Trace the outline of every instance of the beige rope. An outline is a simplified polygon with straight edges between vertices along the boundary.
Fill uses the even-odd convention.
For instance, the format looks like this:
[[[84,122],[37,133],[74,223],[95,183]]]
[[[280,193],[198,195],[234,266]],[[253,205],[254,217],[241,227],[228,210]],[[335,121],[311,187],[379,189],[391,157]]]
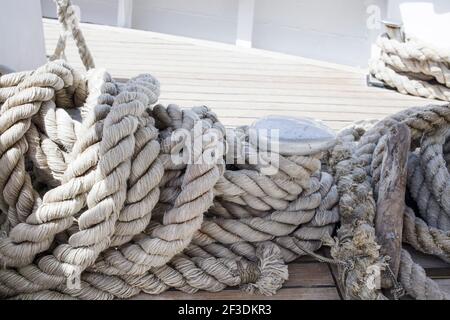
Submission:
[[[407,60],[416,60],[421,62],[430,61],[444,63],[450,63],[450,54],[447,50],[433,46],[415,38],[411,37],[404,37],[408,39],[408,43],[399,43],[395,40],[383,37],[377,40],[377,45],[382,48],[385,52],[389,54],[393,54]]]
[[[102,81],[97,83],[98,89],[92,90],[93,98],[98,105],[85,106],[91,111],[85,122],[86,133],[74,147],[74,153],[80,153],[65,173],[65,184],[57,187],[49,192],[43,197],[42,202],[37,200],[36,190],[29,191],[25,188],[33,188],[25,184],[20,190],[25,194],[21,197],[19,192],[15,202],[11,203],[3,211],[8,213],[10,225],[14,227],[10,232],[10,237],[2,240],[1,253],[2,264],[16,266],[29,264],[36,254],[45,250],[49,247],[55,235],[68,228],[72,222],[72,216],[79,212],[84,205],[84,193],[92,187],[93,173],[91,172],[85,175],[91,168],[91,163],[97,159],[98,142],[97,137],[99,123],[105,116],[105,112],[109,111],[111,99],[111,94],[115,94],[115,87],[109,84],[110,78],[100,71],[98,75]],[[3,192],[7,193],[13,190],[11,184],[17,180],[11,180],[14,174],[13,172],[5,172],[6,180],[2,180]],[[27,217],[26,222],[14,213],[15,203],[28,210],[23,215]],[[12,101],[16,100],[15,96],[11,96],[2,106],[2,111]],[[34,87],[30,92],[30,98],[35,99],[35,90],[41,90],[46,88]],[[27,172],[20,167],[19,170],[24,170],[18,175],[27,177]],[[15,108],[10,110],[20,114],[20,108]],[[27,201],[26,195],[36,195]],[[39,106],[39,95],[36,100],[35,105]],[[56,78],[50,73],[49,78],[62,79]],[[2,133],[2,139],[8,136]],[[24,181],[30,181],[29,175]],[[21,203],[28,204],[24,207]],[[52,61],[49,65],[55,65]],[[2,119],[6,119],[2,114]],[[9,168],[5,163],[5,168]],[[3,157],[4,161],[8,160]]]
[[[353,259],[356,267],[345,276],[345,287],[350,289],[348,293],[350,298],[376,299],[381,297],[380,292],[364,284],[369,274],[367,270],[378,264],[383,270],[385,263],[379,255],[379,248],[376,242],[373,221],[375,214],[375,198],[377,194],[384,140],[389,127],[398,122],[403,122],[410,127],[412,138],[412,146],[420,146],[420,152],[424,162],[418,165],[419,157],[413,153],[408,164],[408,187],[423,217],[430,220],[426,222],[416,217],[410,208],[406,208],[404,220],[404,241],[423,252],[437,255],[448,262],[448,232],[432,227],[433,222],[441,221],[441,217],[446,215],[442,202],[433,198],[442,195],[445,188],[445,177],[447,173],[442,166],[442,152],[447,130],[450,120],[449,106],[430,106],[426,108],[414,108],[400,112],[379,122],[373,127],[362,134],[358,132],[352,135],[360,138],[353,143],[351,138],[343,139],[342,143],[334,149],[331,159],[336,172],[340,199],[341,219],[343,223],[338,231],[339,241],[332,249],[332,255],[339,260]],[[447,298],[446,294],[430,279],[426,277],[422,268],[414,263],[407,253],[402,253],[399,278],[407,293],[416,298]],[[353,130],[346,129],[346,137]],[[439,222],[440,227],[446,226]]]
[[[386,299],[380,290],[366,286],[372,276],[370,268],[387,269],[387,257],[380,256],[373,223],[386,133],[394,123],[405,122],[411,130],[412,144],[421,148],[411,155],[408,167],[408,187],[423,219],[418,218],[408,206],[404,220],[404,241],[421,251],[437,255],[445,261],[449,260],[447,169],[448,146],[446,140],[450,119],[450,106],[431,106],[425,109],[411,108],[375,124],[371,122],[357,123],[339,133],[339,143],[326,158],[327,168],[335,177],[324,171],[321,162],[323,155],[297,156],[279,155],[279,171],[274,175],[265,174],[264,168],[272,163],[248,143],[246,130],[227,131],[213,112],[205,106],[183,109],[175,105],[155,105],[159,95],[159,82],[149,74],[140,75],[124,83],[116,83],[104,70],[92,69],[83,77],[61,60],[56,60],[32,72],[11,73],[0,76],[0,223],[6,237],[0,238],[0,297],[26,299],[97,299],[130,298],[141,292],[159,294],[171,288],[191,293],[201,290],[217,292],[228,286],[240,286],[244,292],[273,295],[288,277],[286,263],[305,253],[323,259],[313,252],[325,244],[332,246],[331,253],[337,263],[348,298]],[[383,41],[393,72],[418,73],[421,80],[433,77],[442,84],[448,84],[447,57],[443,51],[422,48],[415,46],[398,46]],[[401,258],[399,280],[408,294],[416,298],[449,299],[446,295],[403,250]],[[93,63],[69,0],[58,1],[59,19],[65,31],[54,56],[63,56],[67,31],[72,33],[86,68],[93,68]],[[226,167],[223,157],[213,157],[219,149],[237,143],[242,149],[244,163]],[[411,87],[408,81],[391,80],[405,91],[440,98],[447,96],[446,89],[436,89],[426,85]],[[189,153],[188,145],[199,138],[201,146]],[[340,220],[341,224],[336,241],[331,238],[335,225]],[[69,279],[79,279],[79,286],[70,287]],[[258,160],[257,165],[248,161],[254,154]],[[390,75],[390,71],[380,69],[379,73]],[[185,161],[176,163],[174,156]],[[206,163],[199,159],[215,159]]]
[[[413,262],[408,252],[402,249],[399,277],[406,291],[412,296],[420,300],[450,300],[450,295],[442,290],[436,282],[427,277],[424,269],[418,264]]]
[[[54,0],[57,5],[57,16],[62,28],[62,32],[58,40],[57,45],[53,54],[49,59],[51,61],[59,59],[65,59],[64,52],[68,35],[71,34],[78,48],[79,55],[87,71],[95,67],[93,58],[87,45],[79,26],[78,18],[75,13],[74,7],[71,5],[70,0]]]
[[[370,61],[369,66],[371,74],[391,87],[396,89],[403,94],[409,94],[426,98],[450,101],[450,52],[444,49],[436,48],[417,39],[413,39],[404,35],[401,30],[388,25],[388,33],[379,37],[376,43],[379,49],[380,53]],[[394,36],[397,29],[401,35]]]
[[[450,222],[448,214],[444,207],[443,202],[440,202],[440,198],[436,198],[433,192],[434,187],[429,188],[430,185],[425,177],[435,173],[437,171],[425,173],[426,168],[431,165],[435,166],[436,162],[432,163],[424,163],[423,167],[420,158],[416,154],[412,153],[409,158],[408,167],[408,184],[409,192],[413,200],[417,203],[420,215],[427,222],[429,226],[446,230],[450,230]],[[444,192],[439,194],[445,197]],[[437,153],[435,157],[440,157]]]
[[[170,140],[171,134],[183,129],[194,131],[195,124],[201,124],[202,151],[195,156],[201,157],[215,151],[217,146],[223,143],[224,128],[213,113],[204,107],[182,110],[176,106],[147,108],[156,102],[159,92],[159,83],[149,75],[141,75],[124,84],[115,84],[103,70],[91,70],[81,86],[80,76],[62,61],[53,61],[34,72],[0,76],[2,99],[0,119],[5,131],[1,134],[3,153],[8,154],[8,147],[15,147],[22,137],[30,148],[22,150],[21,159],[31,158],[40,183],[50,189],[41,198],[28,177],[30,193],[36,195],[22,216],[14,213],[21,197],[10,184],[14,176],[25,176],[29,173],[24,165],[14,169],[8,162],[12,158],[4,157],[6,171],[3,192],[4,206],[11,229],[5,228],[8,237],[1,239],[2,264],[8,268],[0,270],[0,294],[5,297],[36,298],[62,298],[61,294],[86,299],[128,298],[142,291],[154,294],[172,287],[189,292],[200,290],[218,291],[229,285],[246,284],[244,291],[273,294],[287,277],[286,268],[282,263],[304,253],[298,246],[307,246],[312,250],[318,249],[324,237],[330,236],[339,217],[335,208],[337,193],[330,175],[319,173],[320,163],[317,157],[291,157],[281,162],[281,175],[269,177],[261,175],[258,167],[237,171],[236,179],[253,177],[257,189],[241,188],[238,194],[245,199],[254,194],[270,204],[268,193],[258,194],[259,190],[270,192],[270,186],[278,185],[280,192],[271,198],[283,198],[287,203],[280,212],[272,204],[260,217],[233,219],[207,219],[202,225],[203,215],[213,203],[215,192],[219,202],[227,204],[238,184],[229,192],[221,187],[219,181],[224,172],[222,161],[211,164],[173,164],[170,155],[183,152],[183,142]],[[22,101],[36,101],[34,111],[23,121]],[[76,272],[81,272],[80,288],[72,289],[65,284]],[[9,133],[8,129],[14,128],[13,120],[30,122],[22,131]],[[50,248],[54,243],[53,253],[42,256],[33,262],[36,255]],[[259,257],[264,261],[259,269],[242,257],[253,261]],[[190,244],[198,246],[197,254],[187,248]],[[256,250],[262,241],[270,241],[260,251]],[[228,247],[236,251],[228,258],[223,252],[232,253]],[[79,104],[83,93],[87,93],[84,103]],[[230,277],[237,268],[239,276]],[[48,95],[35,95],[40,90]],[[185,248],[190,256],[181,253]],[[204,249],[211,252],[206,258]],[[52,91],[45,91],[50,83]]]
[[[445,261],[450,262],[450,233],[431,227],[423,220],[415,216],[415,215],[411,208],[407,208],[404,218],[403,237],[403,241],[411,245],[418,250],[425,253],[434,255],[439,257]]]

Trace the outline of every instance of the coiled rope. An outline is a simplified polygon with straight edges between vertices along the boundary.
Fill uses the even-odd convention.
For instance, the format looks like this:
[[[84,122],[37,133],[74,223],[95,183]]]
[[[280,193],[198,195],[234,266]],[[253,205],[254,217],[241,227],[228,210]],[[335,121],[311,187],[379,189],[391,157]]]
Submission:
[[[447,147],[446,139],[450,130],[450,106],[446,105],[409,109],[389,117],[375,124],[359,123],[342,131],[340,135],[340,143],[334,148],[330,162],[335,171],[340,198],[341,227],[338,231],[338,240],[331,252],[333,257],[341,260],[352,259],[354,267],[346,276],[343,284],[348,290],[348,298],[367,299],[385,299],[379,288],[367,286],[368,280],[374,267],[385,269],[388,265],[386,259],[381,255],[374,227],[377,191],[379,187],[381,163],[385,152],[386,137],[393,126],[399,123],[406,124],[411,133],[411,147],[407,177],[408,192],[411,198],[403,214],[403,242],[407,243],[422,252],[435,255],[448,262],[450,257],[450,237],[448,224],[447,201],[445,192],[448,181],[448,171],[445,160]],[[398,280],[409,295],[417,299],[450,299],[449,295],[444,291],[431,279],[427,277],[423,268],[414,262],[406,250],[402,248],[401,253]],[[410,206],[417,207],[416,214]]]
[[[376,44],[379,49],[377,56],[373,58],[369,64],[370,73],[382,82],[404,94],[409,94],[426,98],[450,101],[450,51],[443,49],[434,47],[416,38],[405,35],[399,26],[387,24],[387,28],[388,32],[379,37]]]
[[[321,155],[299,156],[278,155],[279,171],[272,175],[264,174],[264,166],[272,164],[249,141],[245,130],[226,130],[213,112],[206,107],[183,109],[175,105],[156,105],[159,95],[159,82],[149,74],[143,74],[119,84],[103,69],[96,69],[69,1],[57,0],[58,15],[63,31],[55,53],[47,64],[33,71],[0,75],[0,218],[2,234],[0,241],[0,296],[6,298],[33,299],[65,298],[96,299],[129,298],[141,292],[157,294],[171,288],[193,293],[199,290],[219,291],[228,286],[238,286],[248,293],[274,294],[288,277],[286,263],[319,247],[330,237],[339,218],[337,206],[338,194],[331,175],[321,170]],[[74,39],[88,74],[82,75],[61,59],[69,31]],[[227,166],[219,152],[224,146],[237,143],[242,149],[243,164]],[[247,161],[254,153],[259,160],[256,165]]]

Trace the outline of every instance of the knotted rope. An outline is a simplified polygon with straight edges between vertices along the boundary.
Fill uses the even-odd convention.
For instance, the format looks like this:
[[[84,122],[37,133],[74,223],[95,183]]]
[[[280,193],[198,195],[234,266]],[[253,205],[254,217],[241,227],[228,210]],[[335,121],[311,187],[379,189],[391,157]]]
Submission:
[[[388,25],[388,32],[378,38],[376,44],[380,50],[377,56],[372,59],[369,65],[370,73],[378,79],[393,88],[404,94],[409,94],[426,98],[450,101],[450,51],[445,49],[437,48],[418,39],[407,36],[396,26]]]
[[[279,172],[271,175],[264,174],[265,165],[273,165],[257,148],[252,147],[245,132],[225,129],[215,114],[206,107],[182,109],[175,105],[155,105],[159,96],[159,82],[147,73],[118,84],[105,70],[95,68],[69,1],[57,1],[59,18],[65,32],[51,61],[34,71],[0,75],[0,204],[3,235],[0,239],[0,296],[27,299],[67,298],[96,299],[128,298],[142,292],[156,295],[172,287],[192,294],[198,290],[219,291],[228,286],[240,286],[248,293],[274,294],[287,278],[287,262],[316,249],[331,235],[339,216],[336,205],[339,196],[332,176],[321,170],[321,155],[301,156],[276,155]],[[72,33],[88,72],[83,76],[63,61],[52,59],[63,55],[67,31]],[[221,151],[234,142],[242,146],[243,163],[226,166]],[[249,161],[251,153],[259,159],[256,165]]]

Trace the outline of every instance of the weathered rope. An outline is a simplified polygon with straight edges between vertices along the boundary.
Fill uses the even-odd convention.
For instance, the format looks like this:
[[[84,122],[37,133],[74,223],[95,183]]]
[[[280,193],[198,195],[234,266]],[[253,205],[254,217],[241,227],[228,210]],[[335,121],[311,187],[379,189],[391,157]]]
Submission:
[[[419,251],[437,256],[445,261],[450,262],[450,233],[431,227],[424,221],[415,215],[411,208],[407,208],[405,212],[403,224],[403,241],[409,244]]]
[[[396,89],[403,94],[409,94],[426,98],[450,101],[450,52],[444,49],[436,48],[419,40],[405,36],[401,30],[393,26],[387,26],[388,32],[378,38],[376,43],[380,52],[373,58],[369,64],[371,74],[381,81],[385,82],[389,86]]]
[[[59,38],[53,55],[49,57],[50,61],[61,59],[65,59],[64,53],[68,36],[71,35],[76,43],[81,60],[86,69],[87,70],[95,68],[94,60],[79,26],[79,20],[76,15],[74,7],[71,4],[69,0],[54,0],[57,5],[57,13],[58,19],[61,25],[61,34]]]
[[[418,264],[413,262],[410,255],[406,250],[402,250],[401,255],[401,261],[399,275],[400,280],[405,289],[411,296],[421,300],[450,300],[450,295],[442,290],[437,283],[428,277],[427,276],[424,269]]]
[[[449,299],[448,295],[402,250],[398,282],[377,242],[374,221],[386,138],[390,127],[399,122],[407,124],[412,134],[412,146],[421,148],[411,153],[408,165],[408,186],[410,195],[418,209],[421,219],[407,206],[404,215],[403,240],[418,250],[450,260],[449,222],[450,202],[447,196],[449,146],[447,142],[450,114],[448,106],[431,106],[425,109],[413,108],[390,117],[376,124],[369,122],[356,123],[339,133],[339,143],[329,155],[289,156],[277,155],[278,173],[268,175],[265,170],[275,164],[249,142],[247,129],[226,130],[214,113],[205,106],[183,109],[175,105],[155,105],[159,96],[159,82],[149,74],[140,75],[124,83],[116,83],[105,70],[96,69],[69,0],[58,0],[58,15],[64,31],[48,64],[34,71],[17,73],[0,70],[0,232],[0,297],[23,299],[99,299],[130,298],[141,292],[159,294],[171,288],[191,293],[201,290],[217,292],[228,286],[240,286],[245,292],[269,295],[276,293],[288,276],[286,263],[306,253],[319,260],[337,264],[347,298],[385,299],[384,294],[368,284],[373,278],[372,270],[387,270],[393,282],[392,296],[399,298],[404,290],[417,299]],[[449,57],[445,52],[415,44],[403,46],[381,39],[383,65],[374,71],[403,91],[446,100],[447,90],[420,83],[413,88],[404,78],[394,78],[392,72],[415,73],[423,81],[432,77],[443,86],[449,84],[448,67]],[[68,33],[73,35],[85,68],[91,70],[84,77],[58,58],[63,57]],[[227,166],[221,151],[237,145],[242,161]],[[313,252],[324,244],[331,245],[332,261]],[[341,219],[336,241],[332,239],[335,225]],[[328,161],[324,169],[320,160]],[[250,162],[255,155],[258,164]]]
[[[0,159],[2,166],[1,220],[3,235],[0,239],[0,296],[27,299],[66,298],[95,299],[129,298],[141,292],[158,294],[170,288],[192,293],[198,290],[219,291],[226,287],[239,285],[248,293],[274,294],[287,278],[287,262],[317,249],[330,237],[339,218],[337,207],[338,194],[332,176],[321,170],[320,155],[304,156],[277,155],[279,170],[275,175],[264,174],[264,166],[273,164],[247,142],[247,135],[241,131],[226,131],[214,113],[206,107],[182,109],[175,105],[155,105],[159,95],[159,82],[150,75],[142,75],[117,84],[105,70],[92,69],[84,77],[60,60],[53,60],[35,71],[0,75]],[[87,70],[94,66],[69,0],[58,1],[58,15],[64,31],[52,60],[63,55],[67,35],[71,31]],[[234,136],[239,136],[244,163],[226,168],[221,150],[236,142]],[[260,160],[256,165],[249,162],[251,153]]]
[[[94,262],[100,252],[108,248],[111,244],[111,239],[115,231],[114,227],[119,217],[123,216],[126,224],[127,220],[140,211],[139,205],[135,205],[132,210],[127,208],[135,204],[135,198],[140,200],[155,188],[161,178],[163,168],[161,163],[158,171],[147,169],[153,165],[152,159],[139,157],[140,151],[132,162],[134,145],[138,147],[137,151],[144,147],[158,155],[159,151],[155,152],[155,139],[156,128],[152,127],[152,122],[146,119],[144,114],[146,106],[156,101],[157,93],[138,85],[136,80],[132,80],[127,86],[121,86],[121,91],[107,109],[100,128],[93,132],[87,131],[85,140],[79,141],[83,148],[90,148],[86,143],[92,140],[100,145],[90,154],[94,157],[89,163],[98,167],[89,173],[91,177],[74,189],[73,179],[67,179],[67,183],[62,184],[52,191],[55,195],[59,194],[63,201],[69,201],[68,205],[60,208],[67,212],[68,207],[73,207],[75,211],[69,212],[70,216],[65,221],[70,223],[55,225],[56,230],[47,229],[50,233],[43,245],[42,240],[33,238],[31,232],[23,232],[28,228],[34,226],[26,224],[24,219],[33,213],[24,213],[22,220],[19,215],[9,213],[8,218],[10,225],[14,227],[10,234],[21,236],[21,241],[16,244],[11,238],[3,239],[4,243],[2,247],[6,251],[4,264],[14,266],[28,264],[33,258],[35,254],[48,248],[55,234],[67,229],[72,223],[72,217],[87,203],[88,209],[77,218],[77,223],[80,230],[70,234],[67,245],[60,245],[55,252],[56,256],[49,256],[41,259],[38,267],[44,270],[35,269],[41,273],[45,272],[57,275],[66,274],[77,267],[84,269]],[[214,166],[193,165],[191,169],[187,168],[185,180],[188,183],[197,181],[197,186],[201,186],[203,181],[191,180],[204,175],[205,179],[212,185],[205,184],[205,188],[185,188],[184,183],[181,187],[186,189],[177,197],[181,199],[178,205],[176,200],[174,210],[167,212],[163,221],[164,225],[153,230],[156,240],[162,243],[153,245],[156,254],[153,265],[159,266],[164,264],[175,254],[180,252],[189,242],[179,242],[180,234],[177,229],[181,227],[181,236],[189,241],[191,232],[199,228],[202,215],[212,203],[212,188],[219,175],[217,168],[215,174],[216,178],[211,180],[211,174],[207,174]],[[151,176],[146,178],[151,180],[149,186],[134,188],[133,176],[142,176],[143,172]],[[8,118],[11,100],[15,101],[13,95],[7,98],[2,106],[2,121],[16,118],[13,114]],[[28,252],[14,255],[8,253],[18,245],[24,246],[24,240],[28,240],[34,249]],[[3,194],[9,207],[8,212],[12,211],[16,202],[9,199],[13,197],[7,184],[7,179]],[[133,226],[131,235],[125,234],[129,237],[141,232],[149,224],[144,221],[140,227]],[[83,192],[79,202],[71,202],[68,192]],[[8,140],[8,134],[2,133],[3,150],[11,144]],[[54,280],[48,289],[60,286],[65,277],[58,277],[62,280]],[[1,274],[8,284],[11,279],[11,271],[5,271]],[[96,112],[104,110],[101,104],[94,107],[94,118]],[[130,175],[132,185],[127,193],[127,180]],[[36,221],[37,225],[49,219],[39,215],[40,220]],[[192,217],[192,210],[195,206],[199,209],[195,211],[199,218]],[[164,244],[172,238],[176,246]],[[204,201],[201,193],[204,189],[208,195]],[[86,117],[87,124],[92,124],[89,113]],[[68,170],[78,170],[82,168],[68,166]],[[130,206],[124,205],[127,198],[132,202]],[[187,222],[183,224],[182,215],[187,215]],[[136,142],[135,136],[144,138],[141,142]],[[24,167],[19,167],[16,171],[23,169],[22,175],[26,172]],[[20,284],[15,281],[14,288],[20,288]],[[90,159],[84,155],[81,155],[84,161]],[[92,133],[102,136],[93,138]],[[150,236],[147,246],[151,244],[152,240]],[[93,95],[102,90],[93,90]],[[19,137],[25,137],[23,133],[19,132]],[[162,258],[160,254],[165,254],[168,258]],[[146,139],[145,133],[153,139]],[[145,208],[151,212],[152,206]],[[19,107],[13,111],[21,112]],[[143,118],[134,118],[143,114]],[[155,199],[154,193],[149,199]],[[54,215],[47,207],[47,212]],[[190,223],[194,226],[186,228]],[[12,173],[8,172],[11,180]],[[182,208],[191,203],[186,209]],[[76,144],[73,149],[78,150]],[[144,165],[143,169],[137,165]],[[55,170],[47,169],[51,173]],[[152,200],[154,204],[158,200]],[[124,236],[122,231],[119,235]],[[30,212],[34,206],[29,208]],[[35,77],[33,73],[30,77]],[[7,128],[11,128],[11,123]],[[154,161],[157,156],[153,156]],[[27,82],[26,78],[23,83]],[[32,190],[32,194],[36,192]],[[23,272],[20,268],[19,272]]]
[[[442,198],[445,190],[447,170],[443,160],[443,152],[450,120],[450,106],[431,106],[424,108],[414,108],[406,110],[385,119],[368,129],[356,126],[343,131],[341,142],[332,152],[331,162],[336,174],[337,184],[340,196],[341,227],[338,231],[338,242],[332,249],[332,256],[340,260],[350,259],[355,262],[355,268],[347,274],[344,286],[349,289],[348,298],[376,299],[384,297],[376,287],[367,286],[367,281],[371,276],[370,271],[377,267],[383,269],[387,267],[385,258],[380,255],[374,228],[374,220],[376,209],[376,200],[386,135],[395,123],[404,123],[410,128],[412,149],[420,147],[419,152],[424,161],[420,162],[418,154],[412,152],[408,165],[408,186],[411,195],[425,221],[415,216],[411,208],[406,207],[403,223],[403,240],[422,252],[436,255],[447,261],[449,257],[449,235],[446,229],[445,219],[446,213]],[[400,264],[399,280],[408,294],[418,299],[429,298],[435,299],[449,298],[435,282],[425,276],[423,269],[412,261],[408,253],[402,252]]]
[[[162,225],[153,223],[148,218],[157,200],[154,192],[162,178],[164,167],[171,168],[168,158],[159,152],[155,137],[157,130],[149,115],[145,116],[145,106],[156,102],[158,87],[152,77],[143,76],[133,79],[126,85],[118,85],[110,82],[110,78],[100,71],[91,73],[93,78],[101,81],[96,86],[88,84],[90,92],[87,98],[79,133],[72,148],[73,157],[66,157],[76,162],[68,163],[62,181],[52,180],[57,186],[46,194],[43,199],[70,202],[60,208],[66,210],[65,221],[69,224],[63,224],[55,230],[50,229],[47,238],[33,238],[30,232],[21,231],[33,226],[24,221],[16,226],[14,218],[9,219],[12,229],[10,233],[23,237],[18,244],[9,238],[3,239],[5,244],[1,249],[23,245],[25,241],[37,248],[24,255],[6,254],[4,264],[21,268],[15,269],[6,269],[0,272],[2,295],[11,296],[24,293],[24,297],[60,297],[56,291],[82,298],[93,298],[130,297],[143,289],[132,284],[150,276],[146,272],[157,266],[180,276],[178,282],[167,278],[165,288],[172,286],[185,290],[187,273],[192,262],[186,261],[187,265],[173,262],[176,269],[167,269],[166,263],[189,244],[192,232],[199,229],[202,215],[212,203],[212,190],[224,170],[208,165],[187,165],[177,196],[173,208],[163,213]],[[300,228],[294,235],[305,241],[309,240],[306,235],[301,238],[302,233],[311,234],[311,230],[326,225],[327,235],[331,233],[339,215],[334,211],[329,211],[332,218],[326,218],[326,210],[332,210],[337,199],[332,177],[322,172],[322,177],[303,191],[307,199],[316,194],[325,200],[302,204],[298,197],[291,206],[292,216],[298,216],[296,221],[275,212],[269,220],[240,219],[229,223],[238,223],[239,228],[229,227],[225,234],[235,237],[231,242],[209,229],[202,230],[204,235],[209,234],[213,240],[203,246],[209,246],[219,240],[231,245],[236,242],[269,240],[292,233],[301,222],[310,224],[310,230]],[[263,293],[273,293],[286,277],[285,271],[281,271],[279,280],[271,273],[271,278],[251,277],[256,283],[245,288],[256,288]],[[195,112],[182,111],[171,105],[167,110],[180,123],[174,126],[180,128],[191,128],[196,122],[203,121]],[[37,253],[47,249],[57,233],[68,230],[68,243],[59,245],[51,256],[40,258],[37,265],[27,265]],[[220,279],[218,284],[211,287],[204,283],[197,283],[190,291],[200,289],[214,290],[237,282],[224,279],[226,268],[220,272],[212,267],[209,273]],[[64,286],[64,281],[76,270],[81,271],[87,268],[92,271],[83,273],[81,289],[71,290]],[[237,231],[253,221],[251,225],[257,234],[272,229],[273,235],[253,237]],[[206,121],[202,135],[206,138],[212,129],[219,137],[221,131],[216,129],[217,121]],[[115,241],[123,242],[123,235],[128,237],[119,251],[107,249],[114,241],[115,234],[121,236]],[[136,190],[134,186],[146,175],[152,182]],[[37,168],[52,177],[58,170],[41,166]],[[256,258],[277,247],[272,243],[260,252],[256,251]],[[150,205],[145,207],[147,214],[141,210],[141,202],[149,194]],[[204,139],[206,152],[211,149],[210,144],[222,141]],[[36,226],[51,220],[40,215]],[[314,210],[303,218],[297,210]],[[312,232],[313,240],[320,244],[322,232],[315,236]],[[132,234],[117,233],[116,229],[129,229]],[[281,256],[269,254],[268,258],[281,261]],[[84,163],[75,159],[89,160],[89,166],[79,167]],[[72,217],[77,217],[77,230],[72,226]],[[170,153],[177,149],[177,144],[166,149]],[[128,260],[117,260],[120,251]],[[102,103],[89,107],[89,100]],[[79,202],[69,201],[79,193]],[[241,283],[248,283],[247,277],[240,276]],[[176,239],[176,246],[164,244]],[[5,101],[6,106],[15,95],[11,95]],[[208,264],[202,264],[204,272],[209,270]],[[162,107],[157,107],[152,113],[163,111]],[[56,61],[51,64],[65,66],[62,62]],[[117,178],[130,176],[121,183]],[[264,275],[268,268],[262,268],[259,272]],[[54,217],[53,209],[45,211]],[[53,141],[56,145],[59,139],[57,134]],[[87,211],[79,212],[87,203]],[[137,225],[128,223],[136,220],[140,221]],[[112,274],[121,275],[122,278],[113,278]],[[40,125],[46,131],[46,121]],[[144,159],[140,154],[147,149]],[[182,220],[183,215],[187,215],[188,220]],[[184,210],[183,203],[190,204]],[[144,231],[140,237],[132,237]],[[181,241],[185,234],[187,242]],[[38,241],[48,240],[43,245]],[[271,282],[275,287],[268,289]],[[27,76],[21,80],[27,83]],[[140,286],[151,285],[153,281]],[[101,260],[96,258],[101,252]],[[116,156],[109,160],[110,154]],[[270,228],[271,224],[279,229]],[[38,149],[32,149],[32,155]],[[117,175],[110,183],[109,179]],[[4,187],[7,196],[11,196]],[[200,214],[198,220],[194,214]],[[178,226],[184,226],[177,232]],[[192,211],[197,206],[199,211]],[[118,221],[122,216],[124,222]],[[123,208],[116,211],[112,208]],[[146,289],[149,293],[155,290]],[[120,290],[118,284],[124,286]],[[166,145],[163,138],[162,145]]]

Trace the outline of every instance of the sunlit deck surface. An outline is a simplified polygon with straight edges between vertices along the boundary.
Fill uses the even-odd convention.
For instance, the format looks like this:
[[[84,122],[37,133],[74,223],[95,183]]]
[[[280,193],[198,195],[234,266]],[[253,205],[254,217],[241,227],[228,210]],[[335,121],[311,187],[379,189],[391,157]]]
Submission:
[[[356,120],[382,118],[405,108],[430,104],[443,104],[443,102],[402,95],[394,91],[366,86],[366,71],[358,69],[253,49],[242,49],[231,46],[149,32],[88,24],[82,24],[83,32],[95,59],[96,67],[104,67],[116,78],[125,79],[144,73],[151,73],[161,81],[161,104],[175,103],[183,107],[207,105],[215,111],[226,126],[250,125],[257,118],[271,114],[314,117],[322,120],[336,131]],[[342,293],[338,287],[334,267],[318,262],[308,257],[303,257],[289,265],[290,278],[275,297],[248,296],[235,288],[230,288],[218,293],[201,292],[191,295],[172,290],[159,296],[139,295],[141,299],[287,299],[342,299]],[[414,254],[432,277],[438,280],[441,285],[450,291],[450,269],[437,259]],[[44,25],[47,53],[52,54],[59,35],[59,26],[56,20],[44,19]],[[83,71],[74,43],[69,40],[66,55],[70,63]]]

